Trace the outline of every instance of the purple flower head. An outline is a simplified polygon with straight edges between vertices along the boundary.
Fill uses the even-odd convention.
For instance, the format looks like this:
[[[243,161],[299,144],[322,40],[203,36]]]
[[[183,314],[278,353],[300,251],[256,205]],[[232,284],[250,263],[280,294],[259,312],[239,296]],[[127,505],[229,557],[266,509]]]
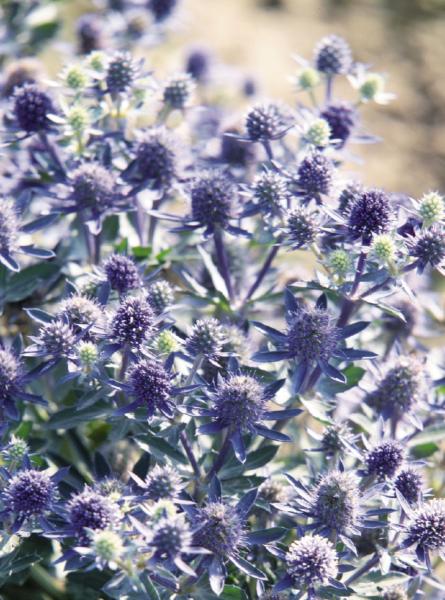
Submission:
[[[394,440],[389,440],[381,442],[369,450],[365,458],[366,465],[368,474],[376,476],[380,479],[393,478],[396,473],[401,466],[403,462],[405,454],[403,446],[398,442]]]
[[[89,537],[86,529],[99,530],[103,530],[111,528],[116,525],[119,520],[119,506],[111,500],[90,488],[86,487],[83,491],[73,496],[69,501],[67,506],[69,526],[77,537],[84,543],[88,543]]]
[[[117,254],[112,254],[103,264],[103,268],[111,289],[115,290],[121,295],[125,294],[130,290],[138,288],[141,284],[141,280],[139,274],[138,269],[134,261],[126,256]]]
[[[306,246],[310,246],[315,240],[320,228],[316,217],[316,213],[309,212],[307,209],[300,207],[296,207],[286,212],[286,224],[284,229],[286,236],[286,243],[292,248],[296,250]]]
[[[361,196],[363,192],[363,186],[360,182],[356,181],[350,181],[343,189],[340,194],[338,200],[338,209],[341,214],[345,215],[349,213],[350,209]]]
[[[320,116],[328,122],[331,131],[330,136],[336,147],[341,148],[344,146],[350,137],[357,123],[357,111],[351,104],[344,102],[327,105],[329,106],[323,109]]]
[[[178,557],[189,549],[192,539],[192,534],[188,525],[180,514],[173,518],[167,517],[161,518],[154,526],[150,546],[154,549],[155,557],[159,559],[164,558],[174,559]]]
[[[436,268],[441,272],[445,258],[445,230],[438,225],[434,225],[430,228],[423,231],[410,242],[410,255],[416,259],[414,264],[417,266],[420,273],[428,266],[432,268]]]
[[[308,362],[312,362],[320,360],[324,361],[328,361],[337,347],[339,340],[339,331],[334,318],[327,310],[316,308],[314,309],[303,309],[299,311],[289,323],[287,335],[287,340],[290,356],[294,357],[298,360],[302,360]]]
[[[273,171],[265,171],[256,176],[252,186],[252,193],[253,199],[263,214],[267,215],[280,214],[286,207],[290,196],[290,192],[287,180],[279,174]]]
[[[329,76],[340,74],[348,74],[352,65],[352,57],[350,48],[346,41],[341,37],[336,35],[330,35],[321,39],[316,46],[314,53],[314,62],[317,70]]]
[[[111,58],[108,64],[105,81],[107,85],[107,91],[112,94],[124,93],[129,91],[137,76],[138,72],[138,68],[131,55],[127,52],[116,52]]]
[[[338,558],[334,547],[330,541],[325,538],[318,535],[311,536],[307,535],[292,543],[285,556],[287,574],[289,575],[295,587],[299,589],[306,587],[313,590],[315,586],[328,583],[330,579],[336,578],[338,568]]]
[[[55,112],[55,108],[52,100],[49,95],[35,84],[25,84],[15,90],[13,99],[14,103],[13,111],[18,127],[28,133],[33,133],[48,130],[50,126],[50,122],[48,115]]]
[[[135,162],[140,178],[155,190],[162,190],[170,188],[177,175],[178,165],[177,153],[175,149],[175,141],[171,135],[163,128],[151,129],[145,133],[137,147]]]
[[[361,494],[358,485],[358,481],[354,475],[350,473],[338,471],[334,471],[323,476],[313,492],[313,500],[312,513],[320,524],[336,531],[342,534],[348,534],[349,531],[355,532],[361,521],[360,508],[360,498]]]
[[[390,227],[393,215],[390,200],[387,194],[382,190],[374,188],[364,190],[350,208],[348,223],[350,233],[353,238],[362,238],[364,243],[369,244],[374,235],[386,232]]]
[[[248,112],[246,117],[245,126],[248,138],[252,141],[257,142],[271,141],[283,137],[292,124],[292,120],[287,109],[278,103],[269,102],[271,103],[260,103],[253,106]]]
[[[193,538],[194,544],[207,549],[216,555],[224,559],[232,554],[236,554],[240,548],[245,545],[246,541],[245,536],[245,523],[235,507],[229,505],[219,501],[209,503],[198,511],[193,524],[195,529]]]
[[[91,325],[100,322],[103,316],[103,312],[101,307],[97,301],[93,298],[76,293],[69,297],[61,301],[57,315],[60,318],[66,317],[73,330],[77,333],[82,331],[82,325]]]
[[[162,95],[164,103],[170,108],[173,109],[182,110],[186,108],[190,102],[195,86],[194,80],[190,74],[186,73],[178,73],[180,74],[173,75],[165,82]]]
[[[150,306],[144,299],[135,297],[124,298],[112,318],[111,325],[111,332],[114,339],[119,343],[123,345],[127,345],[133,348],[137,348],[141,346],[152,333],[155,319],[155,316]]]
[[[422,505],[412,514],[406,530],[407,534],[406,545],[416,545],[418,554],[427,556],[429,551],[442,551],[445,547],[445,499],[433,499]]]
[[[297,175],[297,181],[298,185],[304,193],[306,200],[315,199],[317,203],[321,203],[321,196],[329,194],[331,190],[334,176],[334,166],[331,160],[323,154],[319,152],[315,152],[305,157],[299,165]]]
[[[56,358],[69,356],[73,354],[77,340],[73,329],[67,322],[61,319],[57,319],[53,321],[45,324],[40,328],[38,338],[32,338],[40,349],[42,353],[49,355]]]
[[[237,198],[237,193],[236,188],[226,173],[221,171],[208,171],[197,177],[192,181],[190,189],[191,207],[191,220],[213,231],[214,226],[225,227],[233,216],[233,212],[234,204]]]
[[[115,197],[115,188],[116,184],[114,176],[108,169],[97,163],[85,163],[76,169],[72,174],[71,179],[73,200],[77,202],[79,210],[91,210],[93,214],[100,214],[105,212],[113,206]]]
[[[217,319],[211,318],[196,321],[186,341],[186,350],[191,356],[195,357],[201,355],[211,358],[217,356],[222,350],[225,339],[224,329]]]
[[[15,393],[23,389],[23,378],[24,374],[23,370],[23,366],[19,358],[9,350],[0,347],[0,403],[3,408],[7,409],[7,405],[12,399]]]
[[[141,407],[146,408],[150,419],[157,410],[166,416],[172,417],[174,406],[171,397],[173,391],[172,376],[165,368],[161,362],[153,359],[143,359],[134,364],[129,372],[128,381],[128,393],[136,399],[130,405],[125,408],[125,412]]]
[[[417,504],[421,498],[424,486],[424,482],[422,474],[417,470],[410,468],[405,468],[399,472],[394,481],[394,487],[403,497],[409,504]]]
[[[203,82],[207,79],[209,71],[210,63],[210,57],[208,51],[204,49],[196,48],[189,52],[186,58],[186,66],[185,68],[186,72],[198,82]]]
[[[153,15],[154,20],[159,23],[165,20],[171,16],[175,9],[178,3],[178,0],[148,0],[147,6]]]
[[[172,286],[166,281],[160,280],[151,284],[148,289],[147,300],[150,305],[156,314],[159,315],[164,312],[167,308],[173,304],[174,300],[174,292]]]
[[[99,16],[93,13],[88,13],[81,16],[76,23],[76,33],[78,41],[79,53],[82,54],[88,54],[93,51],[102,49],[104,45],[103,32],[103,24]]]
[[[183,487],[182,479],[177,470],[170,465],[156,465],[148,474],[141,486],[144,491],[144,495],[149,499],[154,501],[165,500],[173,500],[177,499]]]

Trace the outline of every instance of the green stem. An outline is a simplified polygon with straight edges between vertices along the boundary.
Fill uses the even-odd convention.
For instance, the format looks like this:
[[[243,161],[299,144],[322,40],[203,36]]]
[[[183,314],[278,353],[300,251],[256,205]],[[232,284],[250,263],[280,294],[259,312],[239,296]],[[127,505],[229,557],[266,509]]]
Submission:
[[[38,564],[34,564],[31,568],[30,573],[31,579],[43,590],[56,600],[67,600],[70,596],[66,593],[64,582],[58,580],[47,572],[45,569]]]

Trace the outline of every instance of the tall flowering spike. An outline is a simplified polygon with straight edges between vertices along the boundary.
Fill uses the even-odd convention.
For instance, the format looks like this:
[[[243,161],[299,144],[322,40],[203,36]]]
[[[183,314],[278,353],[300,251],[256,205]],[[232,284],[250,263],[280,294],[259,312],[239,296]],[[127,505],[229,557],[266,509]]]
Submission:
[[[330,137],[337,147],[342,148],[346,143],[350,137],[357,122],[357,111],[351,104],[344,102],[331,104],[322,110],[321,116],[329,124],[330,130]]]
[[[222,350],[225,339],[224,329],[218,320],[211,318],[196,321],[189,336],[186,341],[186,351],[191,355],[195,357],[201,355],[208,357],[214,357]]]
[[[17,213],[14,202],[12,200],[4,199],[0,201],[0,252],[6,255],[10,255],[18,249],[19,231],[20,226]]]
[[[44,325],[40,328],[38,337],[36,341],[41,350],[49,355],[56,357],[68,356],[73,353],[75,347],[76,339],[74,332],[70,325],[61,320],[57,320]]]
[[[407,526],[407,543],[418,546],[425,551],[434,550],[443,550],[445,547],[445,499],[433,499],[422,505],[417,511],[416,509]]]
[[[388,478],[393,478],[396,473],[403,463],[405,453],[402,445],[398,442],[394,440],[390,440],[381,442],[368,451],[365,459],[367,470],[370,475],[374,475],[381,479]]]
[[[105,274],[112,290],[116,290],[120,294],[125,294],[130,290],[138,288],[141,283],[141,281],[137,267],[133,260],[125,256],[117,254],[113,254],[104,262],[103,267]]]
[[[287,243],[294,249],[298,249],[306,246],[310,246],[314,241],[319,230],[319,226],[317,222],[316,215],[301,207],[296,207],[286,212],[286,220],[285,231],[287,239]]]
[[[116,182],[114,176],[108,169],[97,163],[86,163],[78,167],[71,175],[72,197],[78,206],[78,210],[88,209],[92,211],[95,216],[99,215],[112,208],[115,198],[115,190]]]
[[[28,133],[40,132],[49,129],[50,123],[48,115],[55,112],[55,108],[49,95],[35,84],[25,84],[15,90],[13,112],[19,128]]]
[[[297,177],[298,184],[302,189],[307,197],[316,199],[320,203],[320,195],[326,195],[330,193],[332,187],[334,174],[334,167],[332,161],[322,153],[315,152],[303,159],[298,168]]]
[[[314,52],[314,62],[317,70],[329,76],[340,74],[348,74],[352,66],[352,57],[350,48],[348,44],[342,37],[335,35],[330,35],[321,39],[317,45]]]
[[[231,217],[237,195],[236,188],[226,173],[219,171],[209,171],[201,175],[193,180],[190,188],[191,206],[191,218],[200,224],[213,229],[215,226],[224,227],[227,225]]]
[[[159,190],[170,188],[177,174],[178,162],[174,139],[165,129],[158,128],[150,130],[144,134],[136,149],[136,164],[140,177],[151,185],[153,189]]]
[[[151,500],[157,501],[162,500],[173,500],[178,496],[182,488],[182,480],[177,470],[173,467],[169,465],[162,466],[157,464],[148,474],[144,483],[144,491],[146,496]]]
[[[156,558],[174,558],[187,551],[191,543],[192,538],[192,534],[188,525],[182,517],[182,515],[178,515],[173,518],[164,517],[160,519],[154,524],[151,545],[154,549]]]
[[[107,68],[106,77],[107,90],[112,94],[127,92],[131,87],[136,77],[137,69],[132,57],[128,52],[116,52],[111,58]]]
[[[395,488],[406,500],[410,504],[416,504],[421,497],[424,485],[423,475],[417,470],[411,468],[407,468],[400,471],[394,481]]]
[[[410,255],[416,258],[416,263],[421,271],[428,266],[435,268],[440,267],[445,259],[445,230],[439,226],[435,225],[428,229],[423,231],[411,242]]]
[[[69,501],[67,505],[69,526],[73,530],[74,534],[78,537],[86,544],[89,539],[86,529],[99,530],[105,530],[116,525],[119,520],[119,509],[118,505],[108,498],[93,490],[87,487],[81,492],[73,496]]]
[[[170,398],[172,387],[171,376],[159,361],[146,359],[141,360],[134,364],[129,373],[128,383],[130,394],[135,398],[135,402],[132,407],[142,406],[147,408],[149,418],[158,410],[170,416],[172,412],[172,405]]]
[[[161,280],[153,283],[148,287],[147,301],[153,309],[156,314],[158,315],[165,311],[168,307],[172,305],[174,301],[174,292],[172,286],[166,281]]]
[[[248,136],[251,141],[269,141],[278,139],[284,135],[291,125],[292,121],[285,107],[277,103],[263,103],[254,105],[247,114],[245,124],[246,131]]]
[[[155,22],[161,22],[165,20],[172,15],[178,3],[178,0],[148,0],[147,5],[148,9],[152,12]]]
[[[284,210],[290,197],[290,192],[287,180],[277,173],[273,171],[266,171],[257,175],[253,183],[252,190],[253,197],[259,206],[261,211],[265,214],[273,214]]]
[[[173,109],[182,110],[186,108],[190,103],[195,84],[190,74],[186,73],[178,73],[180,74],[173,75],[165,82],[162,95],[164,103],[169,107]]]
[[[362,238],[365,243],[369,244],[374,235],[386,232],[390,227],[393,215],[390,200],[387,194],[381,189],[365,189],[358,198],[352,205],[350,209],[348,223],[350,233],[355,238]]]
[[[295,587],[299,588],[306,587],[310,589],[321,584],[328,583],[329,579],[336,577],[338,569],[338,557],[333,545],[330,541],[318,535],[313,536],[307,535],[302,538],[292,543],[285,557],[287,573],[291,577]]]
[[[313,513],[320,523],[341,533],[346,531],[351,527],[356,527],[359,523],[360,497],[360,492],[357,479],[353,474],[346,472],[334,471],[322,477],[313,494],[314,500],[313,509]]]
[[[57,487],[48,472],[34,469],[25,469],[15,474],[8,482],[2,493],[2,498],[6,512],[20,520],[24,520],[29,518],[42,516],[51,509],[53,504],[57,498]]]
[[[296,314],[290,322],[287,334],[287,341],[289,349],[289,354],[299,360],[307,362],[312,362],[321,360],[328,361],[337,347],[339,340],[339,330],[335,324],[335,320],[327,310],[316,308],[314,309],[302,309]]]
[[[221,558],[226,558],[237,551],[244,542],[244,524],[239,514],[234,507],[221,502],[210,502],[198,511],[196,519],[194,523],[195,531],[193,540],[195,545],[205,548]]]
[[[365,398],[366,403],[378,411],[385,417],[392,417],[399,419],[411,411],[416,404],[422,399],[426,391],[424,372],[424,366],[414,357],[407,356],[399,358],[394,366],[390,368],[375,390],[367,394]]]
[[[214,407],[220,422],[223,426],[234,429],[252,429],[253,426],[262,419],[267,399],[262,385],[253,377],[246,375],[233,375],[219,385],[214,397]]]
[[[155,318],[153,311],[150,306],[143,298],[131,297],[123,300],[113,316],[111,324],[111,329],[113,337],[120,343],[124,345],[127,344],[131,347],[136,348],[140,347],[146,340],[152,332]]]

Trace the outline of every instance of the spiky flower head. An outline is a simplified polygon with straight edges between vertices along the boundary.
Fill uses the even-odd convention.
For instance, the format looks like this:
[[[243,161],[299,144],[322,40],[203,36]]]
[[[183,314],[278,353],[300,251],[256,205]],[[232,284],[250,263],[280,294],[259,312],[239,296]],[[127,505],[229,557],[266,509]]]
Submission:
[[[287,341],[290,354],[299,361],[311,362],[321,360],[328,361],[338,344],[338,329],[335,324],[335,320],[327,310],[316,308],[312,309],[302,308],[293,317],[289,325],[287,335]]]
[[[88,13],[81,16],[76,23],[76,32],[78,41],[79,53],[82,54],[89,54],[95,50],[99,50],[103,47],[104,43],[103,26],[102,21],[97,14]]]
[[[75,535],[85,542],[89,542],[89,537],[86,529],[90,529],[94,531],[101,530],[105,530],[116,525],[119,519],[119,509],[118,505],[108,498],[88,487],[86,487],[83,491],[74,495],[69,501],[67,505],[69,523],[74,531]]]
[[[172,388],[171,377],[162,364],[162,363],[156,360],[143,359],[134,364],[129,372],[129,384],[131,393],[140,404],[147,407],[150,415],[164,403],[169,401]]]
[[[334,174],[334,167],[332,161],[322,153],[318,152],[315,152],[305,157],[299,165],[297,175],[298,184],[304,191],[308,197],[315,197],[321,195],[329,194],[332,187]]]
[[[77,293],[61,301],[57,315],[59,317],[66,316],[72,326],[85,325],[93,324],[98,322],[102,319],[103,313],[101,308],[96,299]]]
[[[383,93],[385,88],[385,81],[383,76],[377,73],[367,73],[364,77],[363,81],[359,88],[359,92],[362,100],[366,102],[367,101],[371,101],[375,99]]]
[[[204,173],[192,181],[190,192],[191,200],[191,207],[192,219],[197,222],[207,226],[217,226],[224,227],[228,222],[231,217],[235,199],[237,195],[235,186],[225,172],[219,171],[210,171]]]
[[[163,355],[167,355],[173,352],[178,351],[181,347],[181,341],[175,333],[170,330],[162,330],[159,334],[154,340],[153,345],[159,354]]]
[[[87,57],[86,62],[90,69],[91,69],[97,73],[104,73],[106,69],[107,63],[107,57],[104,52],[97,50],[99,51],[94,51]]]
[[[176,515],[174,518],[166,517],[160,519],[153,525],[153,535],[151,543],[155,550],[155,556],[162,557],[174,558],[189,548],[192,538],[192,534],[188,525],[185,521],[182,515]]]
[[[269,503],[284,503],[289,497],[289,486],[284,485],[283,483],[275,479],[269,478],[260,485],[259,490],[259,497]]]
[[[436,192],[429,192],[422,197],[419,203],[418,211],[424,226],[428,227],[443,220],[445,215],[445,209],[444,198]]]
[[[179,0],[148,0],[147,7],[152,12],[154,20],[159,23],[165,20],[170,17],[177,5]]]
[[[199,48],[195,48],[190,51],[187,56],[186,61],[186,66],[185,70],[195,81],[202,82],[206,80],[209,71],[210,63],[210,57],[208,52],[204,49]]]
[[[286,223],[285,228],[288,242],[295,250],[305,246],[308,246],[314,242],[319,229],[315,214],[301,207],[295,207],[295,208],[288,210],[286,214]]]
[[[140,176],[150,184],[156,190],[170,187],[174,180],[177,173],[177,157],[174,145],[174,139],[162,128],[156,128],[146,132],[137,147],[136,152],[136,162]]]
[[[406,592],[403,587],[397,586],[392,586],[383,592],[383,600],[410,600]]]
[[[346,102],[332,103],[322,110],[321,116],[328,124],[330,128],[330,139],[334,142],[337,147],[342,148],[350,137],[353,130],[356,125],[357,119],[357,113],[355,108],[350,104]]]
[[[84,68],[78,65],[71,65],[67,67],[63,74],[63,78],[65,83],[67,87],[74,91],[81,91],[88,85],[89,81],[89,77],[87,73]]]
[[[261,420],[267,400],[262,386],[255,378],[248,375],[235,374],[231,376],[218,386],[214,399],[214,404],[219,420],[223,425],[233,429],[245,428],[249,429],[256,423]]]
[[[392,235],[383,233],[384,234],[378,234],[373,237],[371,245],[371,256],[376,259],[376,261],[382,265],[389,265],[393,264],[396,257],[397,248],[395,239]]]
[[[108,64],[105,81],[107,85],[107,90],[112,94],[123,93],[128,91],[131,87],[135,79],[137,69],[132,57],[128,52],[116,52],[111,58]]]
[[[303,140],[305,144],[319,148],[326,147],[329,143],[332,136],[331,133],[331,129],[330,125],[324,117],[315,119],[309,124],[306,130],[303,135]]]
[[[182,483],[181,477],[175,468],[169,465],[156,465],[148,474],[145,480],[144,493],[151,500],[158,501],[162,499],[175,499],[178,495],[182,487],[181,483]]]
[[[94,214],[101,214],[113,206],[115,195],[115,189],[116,183],[113,174],[107,169],[100,164],[91,162],[79,166],[73,173],[71,178],[72,192],[73,198],[78,205],[79,209],[87,208],[92,210]]]
[[[85,371],[90,372],[93,368],[97,361],[99,356],[99,350],[97,346],[93,342],[89,341],[80,341],[79,343],[77,352],[81,365]]]
[[[281,137],[289,127],[291,120],[286,108],[277,103],[269,102],[271,103],[260,103],[253,106],[247,114],[245,124],[247,134],[250,140],[255,141],[270,141]]]
[[[345,441],[351,440],[351,432],[347,425],[343,423],[335,423],[326,427],[323,432],[320,444],[322,450],[328,457],[336,454],[344,450],[346,446]]]
[[[346,276],[351,271],[353,266],[353,262],[351,257],[349,253],[345,250],[341,249],[336,249],[329,254],[328,259],[328,265],[333,274],[338,276],[342,278]]]
[[[189,336],[186,341],[186,351],[193,356],[203,355],[207,357],[212,357],[218,354],[222,349],[225,339],[224,330],[218,319],[210,318],[196,321]]]
[[[432,227],[422,232],[413,240],[410,251],[411,256],[417,258],[417,261],[422,269],[430,265],[432,268],[439,267],[445,258],[445,230],[435,224]]]
[[[421,401],[426,391],[424,371],[424,367],[416,357],[406,356],[401,356],[391,368],[387,372],[374,391],[368,393],[365,399],[366,403],[378,411],[385,416],[392,416],[398,419],[407,413],[411,411],[416,404]]]
[[[287,180],[277,173],[273,171],[264,171],[255,177],[252,187],[252,194],[264,214],[271,214],[282,211],[285,207],[290,196],[290,192]]]
[[[346,472],[334,471],[323,476],[314,491],[313,512],[319,522],[328,527],[344,533],[349,527],[354,527],[358,524],[360,505],[360,492],[357,479],[353,474]]]
[[[5,510],[21,519],[25,519],[42,515],[51,508],[52,504],[57,498],[57,487],[47,471],[41,471],[34,469],[26,469],[18,472],[11,478],[2,493]]]
[[[62,320],[55,320],[40,327],[37,344],[48,354],[57,357],[67,356],[73,353],[76,342],[76,336],[71,326]]]
[[[311,588],[319,584],[327,583],[330,578],[336,578],[338,567],[338,559],[337,554],[331,542],[325,538],[318,535],[311,536],[306,534],[305,536],[291,544],[286,555],[287,572],[292,579],[296,587],[300,588],[304,586]]]
[[[17,211],[14,202],[8,199],[2,199],[0,202],[0,252],[3,253],[9,254],[18,249],[19,231],[19,223]]]
[[[356,181],[349,181],[341,192],[338,199],[338,209],[341,214],[348,214],[351,208],[360,197],[363,191],[363,186],[360,182]]]
[[[217,556],[226,557],[237,551],[244,541],[244,524],[239,514],[234,507],[222,502],[210,502],[200,509],[193,525],[196,529],[193,539],[194,545],[208,549]]]
[[[136,297],[130,297],[123,300],[113,316],[111,326],[113,337],[122,344],[127,344],[132,347],[140,347],[152,332],[155,316],[151,307],[144,299]]]
[[[172,287],[168,281],[161,280],[151,284],[148,289],[147,300],[150,305],[156,314],[158,315],[165,311],[168,307],[172,305],[174,301],[174,292]]]
[[[352,64],[352,57],[350,48],[348,44],[342,37],[335,35],[330,35],[321,39],[316,46],[314,53],[314,62],[318,71],[329,76],[340,74],[346,74],[350,71]]]
[[[316,70],[311,67],[304,67],[297,75],[297,87],[302,90],[311,90],[317,86],[320,82],[320,76],[317,70]]]
[[[389,229],[392,218],[392,210],[390,200],[387,194],[382,190],[375,188],[364,190],[359,197],[350,208],[348,224],[351,235],[355,238],[361,237],[365,243],[369,243],[374,235],[384,233]]]
[[[29,454],[29,447],[27,443],[23,438],[12,435],[10,440],[6,446],[2,449],[1,453],[4,459],[6,464],[11,468],[21,464],[26,456]],[[0,383],[1,386],[1,380]]]
[[[18,357],[8,349],[0,347],[0,404],[2,404],[9,399],[11,394],[22,386],[23,368],[22,364]]]
[[[50,125],[50,121],[48,115],[55,112],[55,108],[49,95],[35,84],[25,84],[15,90],[13,112],[19,128],[28,133],[40,132],[48,129]]]
[[[179,73],[171,76],[165,83],[163,89],[163,101],[169,108],[181,110],[187,107],[190,103],[195,86],[194,80],[189,73]]]
[[[124,546],[122,538],[116,532],[109,530],[102,531],[95,531],[91,537],[91,547],[94,554],[102,561],[106,563],[114,563],[120,559],[124,551]]]
[[[407,527],[407,538],[410,543],[421,547],[427,550],[442,550],[445,546],[445,499],[432,499],[415,511]]]
[[[85,107],[78,105],[74,105],[68,109],[66,117],[67,122],[70,128],[76,133],[82,133],[86,131],[90,124],[91,119],[87,109]]]
[[[421,472],[412,468],[405,468],[399,472],[394,481],[395,489],[399,491],[409,504],[414,504],[418,502],[422,493],[424,485],[424,481]]]
[[[107,258],[103,265],[104,271],[111,289],[115,290],[120,294],[126,294],[129,290],[138,288],[140,286],[141,282],[137,267],[132,259],[120,254],[114,254]]]
[[[394,440],[390,440],[386,441],[383,441],[370,449],[366,455],[365,460],[368,474],[376,476],[381,479],[387,478],[393,478],[396,473],[403,463],[404,457],[404,448],[400,443]]]

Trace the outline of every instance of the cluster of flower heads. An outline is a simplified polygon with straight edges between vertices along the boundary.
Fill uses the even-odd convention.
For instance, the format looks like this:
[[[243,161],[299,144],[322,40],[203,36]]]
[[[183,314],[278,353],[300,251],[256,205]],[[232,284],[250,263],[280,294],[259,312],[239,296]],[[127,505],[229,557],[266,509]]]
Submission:
[[[284,598],[378,597],[387,600],[442,596],[435,564],[445,552],[445,501],[440,498],[441,484],[426,466],[440,450],[444,409],[440,350],[428,350],[430,332],[442,324],[431,272],[441,272],[445,259],[444,201],[437,191],[416,199],[346,178],[355,143],[377,141],[363,129],[361,114],[366,102],[389,103],[383,76],[358,63],[344,38],[331,34],[317,43],[311,60],[297,58],[294,107],[260,96],[251,81],[238,90],[246,114],[240,121],[212,101],[210,85],[216,64],[203,48],[187,52],[182,68],[162,80],[131,52],[135,43],[147,51],[162,40],[178,13],[177,0],[150,0],[140,3],[110,2],[77,21],[75,57],[51,83],[33,61],[20,59],[7,66],[2,81],[5,163],[2,173],[5,193],[0,214],[0,300],[7,326],[0,322],[0,422],[1,428],[0,515],[3,531],[2,559],[21,557],[22,539],[32,534],[58,541],[53,558],[62,573],[81,572],[87,590],[113,598]],[[338,78],[349,80],[356,101],[337,98]],[[301,282],[301,265],[316,261],[315,278]],[[100,569],[102,592],[93,574]]]

